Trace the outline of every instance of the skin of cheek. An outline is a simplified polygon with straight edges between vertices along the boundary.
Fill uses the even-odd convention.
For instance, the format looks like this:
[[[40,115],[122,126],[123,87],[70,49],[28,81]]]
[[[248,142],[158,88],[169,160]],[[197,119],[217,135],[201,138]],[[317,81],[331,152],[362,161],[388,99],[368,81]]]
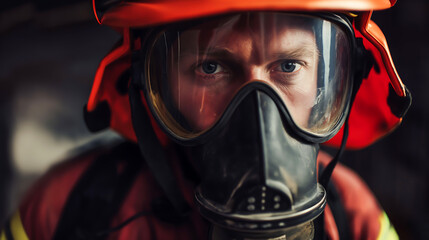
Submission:
[[[283,91],[282,92],[281,96],[284,100],[289,111],[296,124],[302,127],[307,127],[312,108],[317,94],[317,65],[316,63],[308,69],[301,69],[306,72],[297,80],[301,83],[295,85],[288,88],[287,92]],[[317,55],[316,57],[315,63],[317,62]]]
[[[218,116],[223,109],[226,103],[224,97],[221,97],[221,94],[225,94],[225,91],[213,91],[202,84],[196,84],[195,74],[192,68],[192,63],[199,61],[195,58],[191,57],[185,57],[181,59],[180,71],[178,67],[177,63],[173,63],[170,72],[169,85],[170,83],[172,96],[174,100],[174,104],[177,109],[186,119],[193,130],[204,130],[208,128],[217,120]],[[177,59],[177,56],[172,56],[172,59]]]
[[[315,98],[317,93],[317,78],[318,54],[315,50],[313,56],[309,57],[308,66],[303,66],[293,84],[289,86],[282,87],[282,89],[278,88],[280,95],[283,99],[295,123],[301,127],[307,127],[312,108],[314,105]],[[275,52],[279,49],[297,48],[297,44],[307,47],[317,49],[314,34],[313,32],[295,28],[285,28],[283,29],[277,29],[274,31],[270,32],[270,38],[267,46],[271,46],[268,52]],[[298,38],[301,41],[297,41]]]
[[[205,130],[215,123],[219,116],[223,111],[230,100],[231,97],[231,88],[228,88],[230,91],[225,91],[225,88],[221,91],[212,89],[204,85],[194,84],[192,77],[185,74],[181,74],[178,76],[180,79],[180,86],[177,80],[173,80],[173,89],[178,89],[173,92],[173,98],[176,99],[176,106],[183,115],[194,130]],[[174,77],[171,79],[179,79]]]

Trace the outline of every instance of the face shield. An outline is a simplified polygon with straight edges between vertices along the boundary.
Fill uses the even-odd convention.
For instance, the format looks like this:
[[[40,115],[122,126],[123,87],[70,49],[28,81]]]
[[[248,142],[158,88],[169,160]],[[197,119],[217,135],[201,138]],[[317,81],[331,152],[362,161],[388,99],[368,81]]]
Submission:
[[[354,37],[349,23],[344,19],[335,15],[306,15],[297,13],[249,12],[197,20],[170,26],[156,31],[142,41],[142,56],[145,60],[141,77],[146,99],[154,117],[171,138],[183,145],[191,146],[191,155],[203,179],[195,194],[202,215],[214,224],[211,234],[212,239],[284,239],[312,239],[314,234],[313,220],[322,213],[326,202],[325,191],[317,182],[316,163],[319,143],[327,140],[338,132],[345,120],[349,106],[353,77]]]
[[[186,141],[197,138],[212,129],[223,115],[243,87],[254,82],[259,82],[269,85],[279,96],[293,124],[304,134],[322,137],[330,136],[339,126],[346,108],[351,86],[350,82],[352,46],[349,32],[339,23],[327,19],[296,14],[276,13],[248,13],[228,16],[190,23],[186,26],[179,25],[180,29],[168,29],[157,34],[148,56],[147,82],[149,101],[152,105],[156,115],[175,138]]]

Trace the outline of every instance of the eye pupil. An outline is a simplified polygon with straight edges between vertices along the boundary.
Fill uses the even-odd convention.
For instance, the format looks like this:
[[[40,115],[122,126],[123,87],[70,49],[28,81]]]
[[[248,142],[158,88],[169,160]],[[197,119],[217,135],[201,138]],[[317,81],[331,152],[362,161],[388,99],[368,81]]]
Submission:
[[[207,74],[214,74],[212,73],[216,72],[218,65],[216,63],[212,62],[204,62],[202,65],[202,70]]]
[[[282,71],[287,72],[293,72],[296,68],[296,63],[292,62],[285,62],[281,64],[281,67]]]

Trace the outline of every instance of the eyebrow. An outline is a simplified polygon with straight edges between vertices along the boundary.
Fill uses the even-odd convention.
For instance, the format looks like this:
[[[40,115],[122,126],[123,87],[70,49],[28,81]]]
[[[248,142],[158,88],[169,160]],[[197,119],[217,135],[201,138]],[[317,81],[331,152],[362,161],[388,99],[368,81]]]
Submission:
[[[306,44],[293,49],[287,49],[283,51],[274,53],[271,57],[279,59],[297,58],[308,57],[312,57],[315,55],[319,57],[320,53],[316,45],[310,44]]]
[[[313,57],[316,53],[317,57],[320,53],[316,45],[310,44],[305,44],[297,47],[293,49],[289,49],[271,54],[269,57],[279,59],[292,59],[306,57]],[[211,49],[200,48],[198,51],[199,54],[195,54],[194,52],[190,51],[183,51],[181,55],[192,55],[202,57],[210,57],[222,59],[239,60],[239,58],[229,49],[224,47],[220,48],[209,48]]]
[[[193,56],[197,56],[200,58],[206,58],[208,57],[220,59],[228,59],[234,61],[238,61],[239,59],[230,49],[222,47],[223,48],[211,48],[209,49],[201,48],[198,50],[198,54],[192,51],[184,51],[182,52],[182,56],[190,55]]]

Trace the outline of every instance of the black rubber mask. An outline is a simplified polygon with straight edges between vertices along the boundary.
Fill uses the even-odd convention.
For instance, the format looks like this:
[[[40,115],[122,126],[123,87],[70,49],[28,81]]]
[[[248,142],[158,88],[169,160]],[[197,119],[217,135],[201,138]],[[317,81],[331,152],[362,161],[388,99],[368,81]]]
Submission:
[[[202,177],[201,183],[197,189],[195,196],[202,215],[214,224],[211,235],[212,239],[284,239],[280,238],[289,234],[302,237],[293,239],[311,239],[314,234],[312,220],[322,213],[325,205],[325,190],[317,183],[316,162],[318,151],[318,144],[304,141],[294,135],[272,98],[263,91],[256,89],[248,94],[239,104],[223,128],[203,144],[192,148],[193,159]]]

